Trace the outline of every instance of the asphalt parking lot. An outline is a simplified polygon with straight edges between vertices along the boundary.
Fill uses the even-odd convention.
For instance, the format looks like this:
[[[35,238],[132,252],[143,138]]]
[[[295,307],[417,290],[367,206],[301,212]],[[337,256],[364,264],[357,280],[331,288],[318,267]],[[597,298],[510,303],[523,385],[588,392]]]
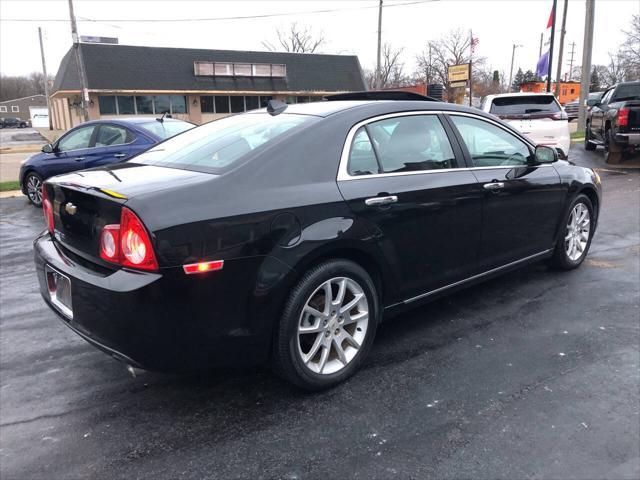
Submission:
[[[0,200],[0,369],[0,475],[1,479],[124,478],[511,478],[639,478],[640,470],[640,176],[638,171],[602,169],[604,200],[599,227],[585,264],[576,271],[560,273],[538,264],[465,290],[409,313],[382,326],[367,364],[353,379],[331,391],[319,394],[303,394],[265,371],[218,372],[207,375],[171,376],[147,372],[133,379],[120,364],[90,346],[65,327],[40,299],[33,266],[31,240],[43,227],[42,215],[22,198]],[[602,152],[585,152],[579,146],[570,153],[576,163],[598,165]]]

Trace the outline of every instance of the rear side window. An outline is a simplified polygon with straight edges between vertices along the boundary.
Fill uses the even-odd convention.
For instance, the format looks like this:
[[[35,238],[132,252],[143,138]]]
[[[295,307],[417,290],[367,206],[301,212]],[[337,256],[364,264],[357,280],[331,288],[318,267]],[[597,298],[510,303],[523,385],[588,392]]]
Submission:
[[[303,125],[319,120],[317,116],[282,114],[274,116],[264,113],[257,113],[227,117],[189,130],[160,144],[135,158],[135,163],[149,164],[218,174],[223,173],[256,149],[275,141],[286,133],[296,130]]]
[[[98,130],[95,143],[95,147],[102,147],[116,145],[120,145],[128,143],[132,140],[131,136],[125,128],[114,125],[101,125]]]
[[[518,115],[541,113],[553,113],[562,111],[560,107],[553,95],[519,95],[515,96],[494,98],[490,109],[490,113],[501,116]]]
[[[381,168],[384,173],[404,172],[451,168],[455,167],[455,157],[444,128],[436,115],[411,115],[402,117],[395,117],[368,124],[367,129],[375,148]]]
[[[629,100],[640,100],[640,82],[635,82],[637,83],[623,84],[618,86],[615,90],[613,94],[612,100],[613,102]]]

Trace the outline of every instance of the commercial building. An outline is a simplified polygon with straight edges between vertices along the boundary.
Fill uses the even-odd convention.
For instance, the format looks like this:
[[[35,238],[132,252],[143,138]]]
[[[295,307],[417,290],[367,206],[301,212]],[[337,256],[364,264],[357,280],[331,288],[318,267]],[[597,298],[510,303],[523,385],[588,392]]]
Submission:
[[[83,43],[80,47],[83,55],[87,79],[90,119],[121,117],[129,115],[144,116],[158,116],[164,113],[199,124],[230,114],[258,108],[272,98],[284,100],[290,103],[316,101],[329,94],[366,89],[358,56],[169,48]],[[54,128],[67,129],[82,122],[80,85],[74,52],[70,49],[63,59],[55,79],[51,97],[53,123]]]
[[[46,107],[47,104],[45,95],[39,94],[0,102],[0,118],[7,117],[15,117],[25,121],[31,120],[31,116],[30,107]]]
[[[558,96],[558,100],[561,105],[563,105],[579,98],[580,94],[580,83],[578,82],[569,81],[560,83],[560,91]],[[546,82],[526,82],[521,84],[520,88],[522,92],[536,92],[534,93],[546,92]],[[555,82],[552,82],[552,87],[551,91],[555,93]]]

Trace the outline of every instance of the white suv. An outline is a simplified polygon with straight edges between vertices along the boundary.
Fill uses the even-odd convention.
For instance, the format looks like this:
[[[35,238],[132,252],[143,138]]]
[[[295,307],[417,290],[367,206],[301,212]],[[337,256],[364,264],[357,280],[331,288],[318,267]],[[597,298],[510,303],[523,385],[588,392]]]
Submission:
[[[489,95],[484,98],[481,107],[483,111],[491,113],[507,122],[527,136],[537,144],[551,146],[557,150],[560,158],[567,158],[570,145],[570,137],[567,115],[552,93],[512,93],[508,94]]]

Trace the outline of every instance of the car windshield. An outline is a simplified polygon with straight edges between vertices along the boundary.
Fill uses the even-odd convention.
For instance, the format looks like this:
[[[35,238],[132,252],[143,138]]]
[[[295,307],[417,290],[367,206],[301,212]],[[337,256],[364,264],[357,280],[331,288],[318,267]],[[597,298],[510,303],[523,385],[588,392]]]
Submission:
[[[555,113],[561,110],[553,95],[519,95],[516,96],[494,98],[489,112],[498,115],[520,115],[540,113]]]
[[[229,169],[234,164],[254,150],[275,140],[282,135],[318,118],[313,116],[289,114],[283,114],[272,116],[266,113],[245,114],[228,117],[197,127],[162,143],[135,158],[135,163],[163,166],[219,174]]]
[[[637,83],[622,84],[617,87],[611,100],[613,102],[628,100],[640,100],[640,82],[635,82]]]
[[[163,140],[167,139],[194,127],[195,125],[187,122],[179,121],[164,121],[162,122],[155,120],[147,123],[143,123],[139,125],[142,128]]]

